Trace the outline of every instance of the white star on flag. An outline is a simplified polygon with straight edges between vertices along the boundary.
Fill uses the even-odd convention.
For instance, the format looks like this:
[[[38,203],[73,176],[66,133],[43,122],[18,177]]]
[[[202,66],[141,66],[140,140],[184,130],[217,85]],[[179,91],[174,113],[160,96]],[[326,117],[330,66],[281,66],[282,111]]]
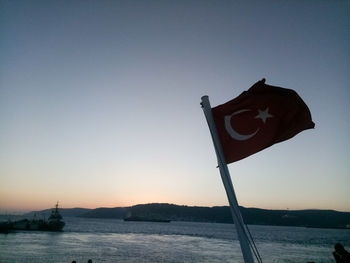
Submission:
[[[259,109],[258,110],[259,114],[258,112],[258,115],[255,116],[255,118],[260,119],[265,123],[266,123],[267,118],[271,118],[274,116],[268,113],[269,108],[267,108],[263,111]]]

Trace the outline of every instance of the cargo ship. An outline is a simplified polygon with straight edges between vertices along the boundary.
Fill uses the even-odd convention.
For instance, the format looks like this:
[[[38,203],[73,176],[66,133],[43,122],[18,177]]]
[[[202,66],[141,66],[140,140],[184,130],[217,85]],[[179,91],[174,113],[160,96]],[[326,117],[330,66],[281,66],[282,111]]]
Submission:
[[[168,223],[172,220],[165,219],[155,218],[149,218],[137,216],[132,216],[124,218],[124,221],[136,221],[151,222],[155,222]]]
[[[0,222],[0,232],[2,233],[6,233],[17,230],[40,231],[62,231],[64,226],[65,226],[65,221],[64,223],[63,219],[58,210],[58,202],[51,212],[51,214],[48,219],[49,220],[39,219],[34,219],[30,220],[28,219],[24,219],[16,221],[12,221],[10,220],[6,222]]]

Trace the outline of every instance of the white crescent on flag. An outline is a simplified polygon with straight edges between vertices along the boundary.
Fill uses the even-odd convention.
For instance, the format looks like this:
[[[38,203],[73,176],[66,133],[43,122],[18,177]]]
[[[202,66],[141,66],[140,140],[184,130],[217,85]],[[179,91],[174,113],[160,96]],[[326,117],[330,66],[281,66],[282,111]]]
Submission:
[[[241,134],[232,128],[231,121],[232,116],[234,116],[244,112],[250,111],[250,109],[244,109],[234,112],[233,114],[225,116],[224,121],[225,119],[225,126],[226,130],[232,138],[236,140],[241,141],[247,140],[251,138],[257,134],[260,128],[257,128],[253,133],[249,134]]]

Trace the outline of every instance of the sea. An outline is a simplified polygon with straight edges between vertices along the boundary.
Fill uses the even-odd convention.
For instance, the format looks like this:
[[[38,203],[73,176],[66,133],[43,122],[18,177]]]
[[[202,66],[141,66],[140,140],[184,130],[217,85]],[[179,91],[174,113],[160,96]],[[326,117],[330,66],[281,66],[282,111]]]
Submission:
[[[139,262],[149,263],[158,262],[173,263],[182,262],[231,262],[244,263],[235,229],[233,224],[186,222],[173,221],[169,223],[149,222],[126,222],[122,220],[110,219],[92,219],[73,217],[64,217],[66,224],[63,232],[20,231],[7,234],[0,234],[0,263],[26,262],[45,263],[49,262],[58,263],[70,263],[74,260],[78,263],[86,263],[90,258],[93,263],[102,262],[120,262],[124,263]],[[249,228],[260,254],[262,262],[269,263],[305,263],[309,262],[322,263],[328,263],[335,262],[332,253],[335,243],[340,242],[349,250],[350,246],[350,230],[344,229],[325,229],[294,227],[268,226],[250,225]]]

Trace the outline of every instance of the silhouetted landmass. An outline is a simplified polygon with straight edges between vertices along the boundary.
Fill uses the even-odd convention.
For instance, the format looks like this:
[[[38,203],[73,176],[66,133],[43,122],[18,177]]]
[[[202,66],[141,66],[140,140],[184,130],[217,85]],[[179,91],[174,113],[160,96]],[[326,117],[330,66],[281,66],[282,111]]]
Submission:
[[[137,205],[129,207],[102,208],[92,209],[75,208],[73,209],[60,209],[62,216],[75,216],[89,218],[108,218],[123,219],[131,216],[135,217],[165,219],[173,221],[213,222],[220,223],[233,223],[229,206],[206,207],[188,206],[183,206],[171,204],[154,203],[152,204]],[[240,207],[241,212],[247,224],[287,226],[296,226],[326,228],[350,228],[350,212],[340,212],[332,210],[269,210],[254,208],[248,208]]]
[[[306,227],[329,228],[350,228],[350,212],[340,212],[332,210],[268,210],[253,208],[246,208],[240,207],[241,211],[244,218],[247,224],[271,225],[286,226],[302,226]]]
[[[125,217],[126,212],[129,208],[120,207],[116,207],[114,208],[99,208],[93,209],[82,214],[78,215],[79,217],[98,218],[112,218],[121,219]]]
[[[59,208],[59,211],[63,218],[64,217],[77,217],[86,213],[87,213],[92,210],[97,210],[95,209],[77,208],[68,208],[62,209],[64,208]],[[36,211],[32,211],[22,216],[24,216],[28,218],[38,217],[39,218],[43,217],[47,218],[50,216],[52,209],[44,209],[46,210]]]

